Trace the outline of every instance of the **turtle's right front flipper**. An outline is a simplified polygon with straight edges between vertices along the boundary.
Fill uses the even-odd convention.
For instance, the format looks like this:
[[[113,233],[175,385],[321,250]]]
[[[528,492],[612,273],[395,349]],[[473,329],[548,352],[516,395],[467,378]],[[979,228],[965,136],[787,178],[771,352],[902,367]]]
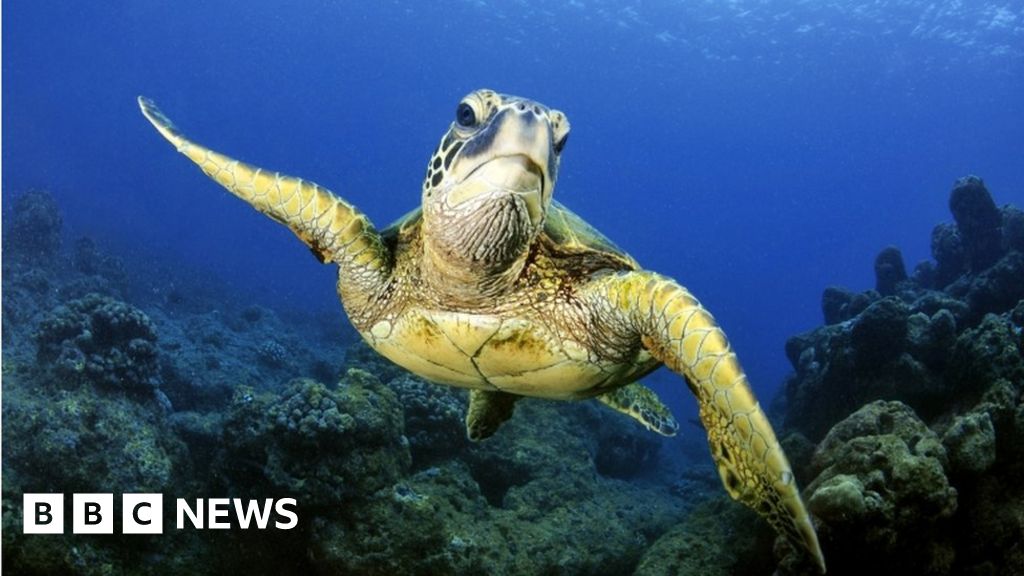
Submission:
[[[585,295],[601,313],[606,330],[637,336],[644,347],[671,370],[681,375],[698,400],[700,419],[708,435],[709,445],[723,484],[730,496],[751,508],[763,517],[797,549],[805,549],[821,573],[825,573],[825,563],[814,527],[802,500],[790,465],[769,421],[753,393],[742,368],[724,333],[709,312],[684,288],[672,280],[647,271],[603,275],[591,282]]]
[[[147,98],[139,96],[138,101],[143,114],[170,143],[195,163],[211,178],[258,210],[290,228],[314,253],[322,262],[334,262],[340,265],[343,282],[361,284],[366,288],[379,287],[390,266],[389,255],[377,231],[367,217],[351,205],[315,183],[258,168],[233,159],[191,141]]]

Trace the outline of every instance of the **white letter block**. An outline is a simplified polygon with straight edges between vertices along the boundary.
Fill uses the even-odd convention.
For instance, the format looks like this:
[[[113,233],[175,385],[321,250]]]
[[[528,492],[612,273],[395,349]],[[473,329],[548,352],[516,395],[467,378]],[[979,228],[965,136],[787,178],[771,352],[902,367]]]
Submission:
[[[114,525],[113,518],[114,513],[113,504],[113,494],[73,494],[73,534],[112,534]]]
[[[23,534],[63,534],[63,494],[24,493],[23,498]]]
[[[163,534],[163,498],[161,493],[127,493],[122,496],[122,534]]]

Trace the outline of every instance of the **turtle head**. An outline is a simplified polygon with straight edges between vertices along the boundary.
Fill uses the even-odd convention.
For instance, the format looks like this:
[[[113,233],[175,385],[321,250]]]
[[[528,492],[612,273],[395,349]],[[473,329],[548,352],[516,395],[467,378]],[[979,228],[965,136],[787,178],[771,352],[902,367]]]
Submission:
[[[441,258],[475,269],[486,269],[497,272],[507,268],[523,255],[542,229],[556,180],[560,155],[570,129],[565,114],[527,99],[499,94],[490,90],[478,90],[464,97],[456,107],[455,117],[428,164],[422,195],[423,212],[428,242]]]

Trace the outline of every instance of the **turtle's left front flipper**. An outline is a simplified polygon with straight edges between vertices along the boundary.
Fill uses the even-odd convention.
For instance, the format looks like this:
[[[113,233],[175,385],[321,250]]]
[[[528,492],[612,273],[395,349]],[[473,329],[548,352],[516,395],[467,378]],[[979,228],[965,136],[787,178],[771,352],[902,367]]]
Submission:
[[[791,468],[770,424],[750,388],[745,375],[723,332],[713,318],[687,290],[670,279],[648,272],[627,272],[598,278],[588,286],[584,295],[599,313],[600,329],[615,333],[639,336],[644,347],[673,371],[684,376],[699,403],[699,411],[720,476],[729,494],[757,512],[793,544],[808,551],[823,573],[825,566],[815,531],[800,496]]]
[[[389,267],[389,255],[378,233],[368,218],[353,206],[315,183],[249,165],[190,141],[177,128],[149,99],[139,96],[138,101],[143,114],[164,137],[196,164],[211,178],[258,210],[290,228],[313,252],[322,262],[336,262],[340,267],[344,285],[363,284],[368,288],[382,285],[381,277]]]

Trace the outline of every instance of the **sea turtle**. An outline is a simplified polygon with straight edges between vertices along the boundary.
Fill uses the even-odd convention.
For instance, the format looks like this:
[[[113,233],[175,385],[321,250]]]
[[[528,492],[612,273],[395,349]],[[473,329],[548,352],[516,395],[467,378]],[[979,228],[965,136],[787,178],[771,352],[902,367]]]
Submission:
[[[488,437],[512,415],[515,401],[524,396],[570,400],[593,398],[630,415],[657,432],[672,436],[678,427],[666,407],[638,380],[662,364],[681,375],[699,402],[699,412],[721,478],[729,494],[755,510],[792,543],[807,550],[823,572],[824,563],[814,528],[801,500],[791,468],[722,330],[694,296],[670,278],[642,269],[636,261],[552,197],[560,160],[571,127],[565,114],[528,99],[478,89],[458,102],[454,119],[430,159],[422,187],[421,206],[381,232],[351,204],[315,183],[245,164],[188,140],[150,100],[139,97],[142,112],[161,134],[219,184],[260,211],[290,228],[320,260],[338,265],[338,293],[351,322],[370,346],[389,360],[431,381],[469,389],[468,436],[475,441]]]

